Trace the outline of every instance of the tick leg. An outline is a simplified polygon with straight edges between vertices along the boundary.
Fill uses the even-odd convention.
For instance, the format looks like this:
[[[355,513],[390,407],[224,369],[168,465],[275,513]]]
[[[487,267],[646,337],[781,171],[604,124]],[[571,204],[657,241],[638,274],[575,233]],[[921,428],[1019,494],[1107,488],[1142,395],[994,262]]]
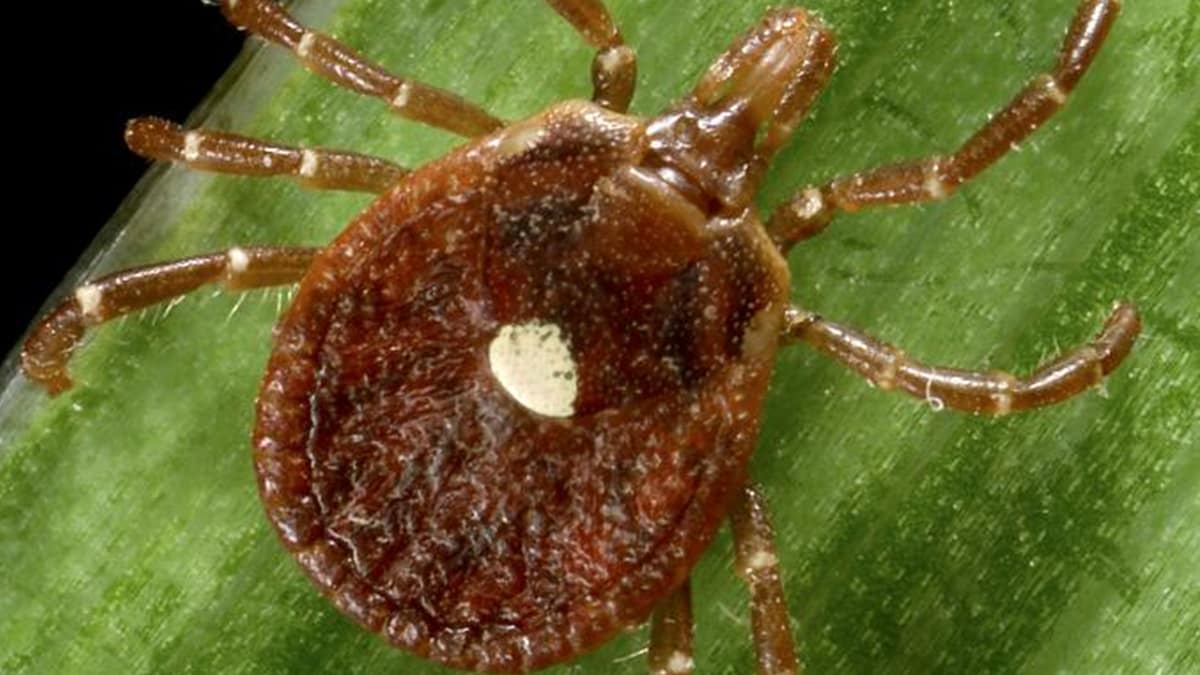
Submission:
[[[289,176],[308,186],[321,189],[349,190],[381,193],[393,186],[408,171],[383,159],[351,152],[319,148],[304,148],[275,144],[239,135],[202,129],[186,130],[177,124],[157,118],[137,118],[128,123],[125,134],[126,143],[133,152],[150,159],[174,161],[195,169],[253,176]]]
[[[944,406],[969,412],[999,415],[1060,402],[1098,384],[1121,363],[1130,350],[1140,330],[1140,318],[1130,304],[1118,303],[1101,330],[1092,341],[1041,365],[1027,378],[1018,378],[1004,371],[974,371],[927,365],[911,359],[902,350],[850,328],[828,321],[813,313],[794,307],[789,310],[785,332],[789,337],[803,341],[839,361],[881,389],[897,389],[928,401],[939,409]]]
[[[783,250],[798,242],[822,232],[837,211],[852,212],[865,207],[934,201],[947,198],[959,186],[975,177],[1035,131],[1066,103],[1068,97],[1100,49],[1120,9],[1119,0],[1087,0],[1080,5],[1067,33],[1054,69],[1033,78],[1007,106],[991,117],[989,121],[953,153],[873,169],[836,179],[824,185],[807,187],[791,200],[779,206],[768,221],[768,231]]]
[[[620,32],[602,0],[546,0],[548,4],[573,26],[588,44],[598,49],[592,65],[593,101],[609,109],[623,113],[627,111],[635,89],[636,81],[636,55],[632,48],[625,45]]]
[[[21,357],[23,371],[28,378],[44,386],[51,395],[56,395],[73,386],[66,369],[68,361],[87,328],[187,293],[209,283],[223,282],[228,290],[243,290],[297,282],[303,276],[318,249],[247,247],[130,269],[105,276],[84,284],[36,324],[23,346]]]
[[[653,615],[648,656],[649,671],[651,675],[690,675],[694,669],[693,648],[693,622],[691,606],[690,581],[685,583],[660,604]]]
[[[345,88],[384,100],[398,115],[465,136],[478,136],[502,127],[502,122],[475,105],[452,93],[391,73],[329,36],[309,30],[289,15],[274,0],[221,0],[220,5],[223,13],[232,24],[290,49],[307,69]]]
[[[789,615],[784,597],[774,532],[763,497],[752,485],[746,484],[738,496],[730,513],[730,519],[735,545],[735,563],[739,574],[749,586],[751,594],[752,629],[759,675],[794,675],[800,672],[790,625]]]

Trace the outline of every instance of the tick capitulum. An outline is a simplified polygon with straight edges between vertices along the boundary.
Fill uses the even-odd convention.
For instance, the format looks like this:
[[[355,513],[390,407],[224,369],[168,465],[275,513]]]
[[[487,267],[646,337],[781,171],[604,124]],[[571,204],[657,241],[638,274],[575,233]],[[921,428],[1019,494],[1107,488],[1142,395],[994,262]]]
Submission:
[[[1061,401],[1101,381],[1128,354],[1140,326],[1133,307],[1119,303],[1096,338],[1025,377],[924,366],[900,350],[788,303],[789,278],[784,256],[794,243],[822,232],[838,211],[944,199],[1020,142],[1063,105],[1099,49],[1119,9],[1114,0],[1087,0],[1079,6],[1057,60],[957,150],[801,188],[762,223],[751,202],[767,166],[809,110],[834,68],[834,36],[815,15],[798,7],[771,11],[717,59],[692,92],[657,118],[626,115],[635,79],[635,59],[600,0],[547,0],[595,49],[592,100],[566,102],[509,125],[459,97],[384,70],[336,41],[299,24],[271,0],[224,0],[222,9],[233,24],[290,49],[305,67],[409,117],[471,138],[450,155],[411,172],[382,159],[338,150],[293,147],[151,119],[131,121],[126,140],[137,153],[211,171],[292,177],[314,187],[381,193],[332,244],[319,250],[247,246],[113,274],[85,284],[36,325],[22,352],[25,374],[55,394],[71,387],[65,365],[87,328],[217,281],[235,290],[299,282],[295,300],[281,319],[258,399],[253,444],[261,497],[280,538],[318,587],[343,611],[400,647],[457,668],[510,672],[540,669],[590,650],[624,627],[653,618],[649,659],[652,672],[689,673],[693,666],[688,574],[724,519],[732,523],[739,573],[750,586],[759,673],[798,671],[768,512],[746,476],[774,354],[782,343],[806,342],[880,386],[976,413],[1002,414]]]

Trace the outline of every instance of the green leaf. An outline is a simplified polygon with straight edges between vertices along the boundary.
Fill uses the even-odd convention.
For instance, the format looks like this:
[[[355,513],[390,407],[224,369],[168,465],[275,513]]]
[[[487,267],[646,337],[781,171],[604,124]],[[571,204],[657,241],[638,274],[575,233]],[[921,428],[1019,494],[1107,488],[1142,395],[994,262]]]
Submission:
[[[927,361],[1027,371],[1045,356],[1090,337],[1115,298],[1138,303],[1147,328],[1136,350],[1105,388],[1057,407],[1000,420],[934,412],[922,402],[876,391],[802,346],[781,355],[753,470],[772,502],[797,636],[810,672],[1184,673],[1200,671],[1200,415],[1200,1],[1129,2],[1105,49],[1067,107],[1026,145],[943,204],[849,215],[793,253],[794,296],[808,307],[886,338]],[[16,373],[13,352],[0,402],[0,671],[8,673],[165,672],[444,672],[389,647],[343,618],[312,589],[272,534],[258,504],[248,444],[255,392],[285,292],[267,291],[236,297],[207,292],[96,330],[73,364],[79,387],[51,401]],[[761,202],[772,205],[802,185],[859,168],[952,148],[1053,58],[1074,0],[808,0],[839,33],[841,66],[813,116],[776,163]],[[556,100],[587,95],[590,51],[540,1],[302,0],[292,10],[398,70],[462,93],[511,119]],[[250,243],[326,243],[367,201],[362,196],[302,191],[287,182],[209,176],[158,166],[130,199],[70,280],[140,263]],[[280,50],[252,47],[193,121],[286,141],[355,148],[416,165],[442,154],[456,139],[391,117],[378,102],[349,95],[299,70]],[[609,0],[642,65],[635,112],[651,115],[686,90],[719,50],[763,12],[771,0]],[[699,672],[748,673],[752,663],[744,589],[730,572],[729,538],[723,534],[695,572]],[[645,633],[637,630],[556,673],[643,673]]]

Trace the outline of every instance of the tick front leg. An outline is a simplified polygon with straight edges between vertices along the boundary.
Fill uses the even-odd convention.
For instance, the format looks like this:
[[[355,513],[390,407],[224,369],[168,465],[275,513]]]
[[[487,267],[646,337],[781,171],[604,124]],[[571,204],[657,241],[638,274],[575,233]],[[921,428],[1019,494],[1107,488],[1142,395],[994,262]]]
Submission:
[[[1039,128],[1062,107],[1100,49],[1120,9],[1118,0],[1087,0],[1080,5],[1067,33],[1055,69],[1033,78],[1017,96],[953,153],[878,168],[835,179],[825,185],[807,187],[791,200],[779,206],[768,221],[768,229],[776,243],[785,251],[797,242],[814,236],[823,231],[837,211],[852,212],[867,207],[935,201],[947,198],[958,187],[978,175]]]
[[[384,100],[398,115],[468,137],[481,135],[501,128],[502,122],[475,105],[452,93],[391,73],[331,37],[308,29],[286,13],[278,3],[272,0],[220,0],[222,12],[231,23],[290,50],[307,69],[345,88]]]
[[[588,43],[599,50],[592,63],[593,101],[611,110],[623,113],[627,111],[635,89],[636,81],[636,55],[632,48],[625,45],[620,32],[602,0],[546,0],[548,4],[573,26]]]
[[[126,143],[133,152],[150,159],[179,162],[193,169],[252,176],[289,176],[308,186],[321,189],[346,190],[381,193],[394,186],[407,170],[384,159],[340,150],[287,146],[238,135],[202,129],[186,130],[177,124],[158,118],[139,118],[129,121],[125,134]]]
[[[228,290],[241,290],[295,283],[304,275],[318,249],[246,247],[121,271],[86,283],[38,322],[24,343],[21,355],[23,371],[27,377],[45,387],[51,395],[56,395],[73,386],[66,369],[69,359],[88,328],[187,293],[209,283],[223,282]]]
[[[759,675],[797,675],[800,671],[791,630],[789,615],[784,596],[774,532],[764,499],[755,487],[746,484],[736,499],[730,514],[730,519],[735,545],[735,562],[738,574],[745,580],[751,592],[752,629]]]
[[[663,601],[655,611],[652,620],[648,660],[650,675],[690,675],[694,669],[693,648],[693,621],[691,605],[690,580]]]
[[[938,408],[945,406],[969,412],[997,415],[1058,403],[1098,384],[1121,363],[1130,350],[1140,330],[1140,317],[1130,304],[1117,304],[1098,335],[1090,342],[1039,366],[1031,376],[1021,379],[1002,371],[975,371],[927,365],[911,359],[902,350],[850,328],[828,321],[813,313],[794,307],[789,310],[785,330],[789,337],[803,341],[837,360],[882,389],[898,389],[913,396],[925,399]]]

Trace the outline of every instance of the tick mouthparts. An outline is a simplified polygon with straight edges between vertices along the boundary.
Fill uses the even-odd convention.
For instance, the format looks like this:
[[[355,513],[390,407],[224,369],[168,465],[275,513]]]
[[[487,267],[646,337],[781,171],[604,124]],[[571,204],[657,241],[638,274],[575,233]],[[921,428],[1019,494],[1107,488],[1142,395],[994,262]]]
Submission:
[[[819,89],[812,80],[812,74],[830,69],[836,47],[832,35],[815,15],[798,7],[769,11],[761,22],[745,34],[715,62],[695,88],[694,95],[700,103],[710,106],[744,106],[755,126],[765,122],[795,119],[807,110]]]

